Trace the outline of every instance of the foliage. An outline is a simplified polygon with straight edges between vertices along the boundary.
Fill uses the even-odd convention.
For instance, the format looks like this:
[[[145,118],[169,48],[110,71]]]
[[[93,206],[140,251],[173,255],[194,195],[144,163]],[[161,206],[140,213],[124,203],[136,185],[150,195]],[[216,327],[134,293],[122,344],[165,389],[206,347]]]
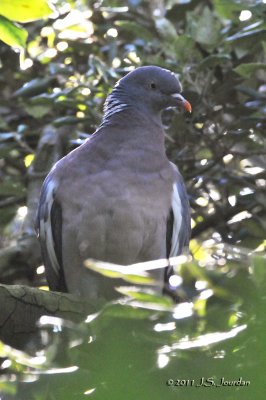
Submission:
[[[135,1],[122,2],[118,1],[87,2],[68,3],[57,1],[57,9],[60,14],[57,18],[26,25],[29,35],[26,54],[19,68],[17,56],[5,44],[0,46],[1,74],[0,126],[1,180],[0,197],[4,211],[0,220],[2,230],[15,214],[18,204],[24,204],[20,193],[25,193],[27,170],[33,158],[39,135],[44,126],[51,122],[56,126],[74,124],[74,134],[68,148],[78,145],[75,139],[87,137],[84,133],[92,133],[101,119],[103,102],[108,92],[116,80],[126,72],[139,65],[156,64],[170,69],[181,75],[185,95],[193,105],[192,117],[166,112],[164,120],[167,127],[167,151],[171,159],[179,166],[187,182],[193,214],[194,238],[235,243],[253,249],[262,244],[265,236],[265,84],[265,45],[261,39],[265,32],[265,24],[262,18],[265,5],[261,2],[224,2],[217,0],[212,3],[205,1],[181,2],[163,1],[159,2]],[[250,10],[249,19],[241,22],[239,15],[243,9]],[[7,14],[2,11],[2,15],[13,18],[13,14]]]
[[[22,0],[14,0],[11,2],[7,0],[2,0],[0,7],[0,39],[9,45],[16,48],[22,48],[26,46],[27,35],[28,37],[27,31],[13,22],[11,21],[21,22],[23,23],[33,21],[48,16],[52,13],[52,9],[47,0],[33,0],[29,2]]]
[[[193,278],[197,283],[194,295],[188,300],[176,305],[170,303],[167,298],[160,296],[148,296],[144,289],[133,290],[133,298],[126,298],[121,302],[109,303],[97,313],[88,316],[86,323],[78,324],[53,317],[42,317],[39,324],[42,342],[31,340],[29,351],[18,351],[0,342],[0,356],[6,358],[1,368],[6,380],[0,383],[0,391],[9,395],[8,399],[28,400],[55,399],[84,399],[88,396],[93,399],[120,399],[125,397],[129,400],[138,399],[210,399],[247,400],[253,397],[257,400],[264,399],[265,342],[264,333],[266,328],[265,307],[265,268],[260,269],[260,263],[266,260],[259,256],[249,258],[246,253],[240,252],[234,258],[214,272],[208,269],[204,270],[194,262],[186,266],[187,273],[186,284]],[[225,246],[212,250],[212,261],[221,260],[227,250]],[[238,382],[237,386],[221,385],[223,378],[225,382]],[[207,282],[207,286],[201,285]]]

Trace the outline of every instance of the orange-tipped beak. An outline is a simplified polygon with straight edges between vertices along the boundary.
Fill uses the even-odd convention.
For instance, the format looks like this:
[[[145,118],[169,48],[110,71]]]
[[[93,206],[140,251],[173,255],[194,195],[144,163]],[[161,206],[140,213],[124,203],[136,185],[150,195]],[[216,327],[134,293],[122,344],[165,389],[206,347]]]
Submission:
[[[174,93],[176,94],[172,94],[172,97],[176,99],[179,104],[183,106],[186,111],[190,113],[192,112],[192,107],[190,103],[179,93]]]
[[[184,99],[185,100],[183,104],[186,111],[190,113],[192,112],[192,107],[190,103],[188,103],[190,102]]]

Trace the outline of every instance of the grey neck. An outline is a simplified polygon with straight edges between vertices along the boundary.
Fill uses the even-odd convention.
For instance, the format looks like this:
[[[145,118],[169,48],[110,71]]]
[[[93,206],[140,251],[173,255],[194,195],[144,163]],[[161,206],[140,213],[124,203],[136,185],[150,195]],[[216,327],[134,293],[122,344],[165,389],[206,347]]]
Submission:
[[[105,126],[113,121],[113,117],[120,114],[123,119],[123,111],[137,109],[139,112],[144,114],[146,118],[149,117],[149,119],[153,121],[158,126],[162,127],[161,114],[152,112],[147,106],[142,100],[139,107],[136,106],[137,102],[129,98],[127,94],[121,86],[117,84],[114,88],[111,94],[107,98],[104,107],[104,114],[102,122],[100,126]]]

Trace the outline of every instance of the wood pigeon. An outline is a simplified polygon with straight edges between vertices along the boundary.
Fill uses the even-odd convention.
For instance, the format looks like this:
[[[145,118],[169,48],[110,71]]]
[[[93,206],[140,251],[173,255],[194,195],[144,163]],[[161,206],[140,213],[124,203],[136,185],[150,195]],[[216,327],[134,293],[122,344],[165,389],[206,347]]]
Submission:
[[[180,254],[189,243],[190,233],[190,212],[186,190],[181,176],[176,166],[169,161],[165,153],[164,132],[161,119],[161,111],[170,107],[181,107],[191,113],[191,105],[181,94],[181,85],[174,73],[156,66],[146,66],[137,68],[118,81],[105,102],[103,121],[91,138],[56,163],[46,178],[41,191],[37,221],[37,226],[48,283],[51,290],[66,291],[91,299],[103,298],[108,300],[117,296],[114,287],[118,283],[84,267],[84,260],[90,258],[126,266],[135,263],[172,257]],[[157,271],[154,276],[163,282],[164,271]]]

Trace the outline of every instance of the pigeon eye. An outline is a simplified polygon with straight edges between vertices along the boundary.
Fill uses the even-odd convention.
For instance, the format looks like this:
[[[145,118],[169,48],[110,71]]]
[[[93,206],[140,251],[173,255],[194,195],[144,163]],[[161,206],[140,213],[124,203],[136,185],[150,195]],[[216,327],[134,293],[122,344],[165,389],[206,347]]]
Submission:
[[[156,89],[156,84],[153,82],[151,82],[150,87],[152,89]]]

